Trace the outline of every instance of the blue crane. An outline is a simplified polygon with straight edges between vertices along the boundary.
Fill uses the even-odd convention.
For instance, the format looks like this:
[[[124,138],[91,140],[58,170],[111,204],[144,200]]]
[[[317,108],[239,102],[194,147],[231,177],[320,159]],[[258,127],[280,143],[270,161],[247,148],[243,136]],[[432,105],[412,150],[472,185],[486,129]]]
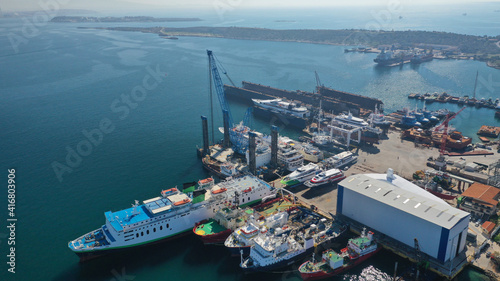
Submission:
[[[214,85],[222,111],[227,111],[228,117],[228,122],[230,130],[229,135],[230,135],[230,139],[233,145],[233,150],[240,154],[244,154],[248,148],[248,137],[247,135],[249,130],[248,126],[251,120],[252,108],[249,108],[245,114],[244,121],[242,125],[235,126],[229,105],[226,100],[223,84],[217,67],[217,63],[212,51],[207,49],[207,53],[209,60],[209,66],[214,84]],[[227,75],[225,71],[223,73]]]
[[[226,100],[223,84],[221,79],[213,53],[211,50],[207,50],[207,54],[209,59],[209,65],[217,94],[219,102],[223,111],[226,110],[228,113],[229,120],[228,121],[230,127],[233,128],[234,124],[230,108]]]

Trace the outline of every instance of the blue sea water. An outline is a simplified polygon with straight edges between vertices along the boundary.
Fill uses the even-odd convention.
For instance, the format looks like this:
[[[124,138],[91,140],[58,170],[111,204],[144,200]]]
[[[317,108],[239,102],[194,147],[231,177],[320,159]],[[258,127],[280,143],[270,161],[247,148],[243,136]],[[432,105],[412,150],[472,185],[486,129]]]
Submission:
[[[401,68],[378,68],[373,65],[374,54],[343,54],[344,46],[185,37],[176,40],[164,40],[153,34],[80,29],[76,26],[99,26],[103,24],[47,24],[37,27],[38,32],[25,36],[16,53],[10,41],[13,35],[21,35],[26,25],[21,19],[0,19],[0,113],[0,159],[6,183],[8,168],[16,168],[16,275],[7,272],[7,188],[2,188],[0,218],[3,225],[0,229],[1,280],[124,280],[123,275],[138,280],[256,280],[299,280],[298,274],[291,272],[245,276],[238,270],[238,260],[231,259],[222,248],[204,247],[192,237],[128,252],[116,258],[81,264],[67,246],[68,241],[100,226],[104,221],[103,212],[128,207],[135,199],[142,200],[156,196],[160,190],[207,176],[196,157],[195,148],[202,143],[200,115],[209,115],[208,76],[206,49],[212,49],[236,84],[243,80],[291,90],[314,90],[316,70],[325,85],[336,89],[379,98],[385,103],[386,112],[417,104],[405,97],[411,92],[447,92],[459,96],[472,94],[476,71],[480,71],[477,98],[500,97],[500,71],[475,61],[435,60],[416,67],[406,65]],[[204,22],[170,24],[177,26],[202,25],[232,25],[277,28],[360,28],[373,20],[372,9],[295,12],[286,10],[281,14],[265,14],[247,13],[236,8],[221,17],[215,13],[201,13]],[[438,10],[427,13],[417,10],[403,10],[401,20],[394,18],[394,29],[442,30],[472,34],[498,35],[498,18],[491,7],[470,7],[466,9]],[[392,273],[394,261],[399,261],[403,268],[410,265],[389,252],[381,252],[379,257],[334,280],[386,280]],[[451,124],[466,135],[473,136],[482,124],[499,125],[493,110],[468,108]],[[134,103],[126,100],[149,74],[149,86]],[[242,120],[247,105],[231,102],[234,120]],[[85,135],[103,127],[108,130],[90,146]],[[271,124],[266,120],[254,119],[254,128],[268,134]],[[62,174],[59,181],[53,167],[57,162],[72,169]],[[297,138],[301,133],[282,125],[281,133]],[[71,151],[79,150],[86,154],[80,160],[66,157]],[[220,126],[221,119],[219,111],[214,122]],[[450,104],[449,109],[456,111],[458,107]],[[430,108],[435,109],[443,105],[432,104]],[[141,23],[133,26],[157,25]],[[465,276],[463,280],[476,280]]]

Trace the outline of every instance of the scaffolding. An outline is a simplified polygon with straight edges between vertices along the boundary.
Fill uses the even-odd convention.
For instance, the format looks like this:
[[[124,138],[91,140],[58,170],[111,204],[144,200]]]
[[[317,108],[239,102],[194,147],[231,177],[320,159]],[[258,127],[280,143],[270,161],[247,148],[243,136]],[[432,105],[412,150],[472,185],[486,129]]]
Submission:
[[[493,175],[491,175],[489,176],[488,181],[488,185],[494,186],[498,188],[500,188],[500,160],[496,162],[491,164],[489,167],[489,174],[491,174],[491,171],[493,171]]]

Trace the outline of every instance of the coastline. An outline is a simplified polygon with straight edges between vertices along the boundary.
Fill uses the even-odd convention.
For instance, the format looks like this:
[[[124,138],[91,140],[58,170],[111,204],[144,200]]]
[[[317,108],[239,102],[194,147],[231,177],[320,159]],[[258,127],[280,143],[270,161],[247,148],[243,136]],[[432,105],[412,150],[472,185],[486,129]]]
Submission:
[[[158,27],[143,28],[139,27],[77,27],[84,29],[103,29],[117,31],[130,31],[157,34],[162,37],[194,37],[221,38],[241,40],[247,40],[281,42],[289,42],[341,46],[351,46],[362,45],[375,50],[380,46],[390,46],[399,41],[406,43],[398,43],[404,48],[421,48],[440,49],[439,59],[473,60],[485,62],[490,67],[500,70],[500,64],[496,57],[500,55],[499,38],[486,38],[489,42],[489,46],[483,47],[484,38],[477,36],[447,33],[449,42],[444,39],[440,41],[436,38],[440,36],[442,32],[415,31],[393,31],[345,30],[310,29],[296,30],[277,30],[261,28],[235,27],[210,27],[202,26],[197,27],[176,28]],[[469,53],[465,51],[479,46],[483,46],[477,53]],[[461,40],[468,40],[461,45],[456,42]]]

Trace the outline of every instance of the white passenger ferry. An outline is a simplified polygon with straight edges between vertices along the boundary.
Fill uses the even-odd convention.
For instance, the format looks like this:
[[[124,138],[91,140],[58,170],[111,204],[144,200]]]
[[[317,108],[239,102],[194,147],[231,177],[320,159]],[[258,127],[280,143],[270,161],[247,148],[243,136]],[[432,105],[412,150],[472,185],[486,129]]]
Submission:
[[[192,230],[196,223],[214,216],[217,211],[224,206],[224,201],[232,201],[241,206],[245,206],[259,202],[263,199],[275,198],[276,189],[265,182],[251,175],[246,175],[239,178],[231,179],[215,185],[211,178],[199,182],[197,186],[188,188],[182,192],[177,187],[162,191],[160,196],[143,201],[142,205],[138,205],[138,201],[130,208],[114,212],[105,212],[105,224],[98,229],[88,233],[68,243],[69,248],[79,256],[82,261],[125,249],[149,244],[176,237]]]

